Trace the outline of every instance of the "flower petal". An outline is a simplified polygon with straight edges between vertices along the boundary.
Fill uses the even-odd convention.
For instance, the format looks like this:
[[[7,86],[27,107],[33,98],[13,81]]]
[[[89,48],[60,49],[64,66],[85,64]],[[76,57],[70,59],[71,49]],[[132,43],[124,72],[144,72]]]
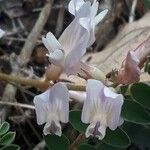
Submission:
[[[61,130],[61,126],[59,122],[57,121],[50,121],[52,122],[47,122],[44,127],[43,131],[44,135],[53,134],[57,134],[55,135],[61,136],[62,132]]]
[[[56,83],[51,89],[50,95],[49,99],[50,99],[51,106],[49,107],[51,107],[51,111],[56,113],[58,115],[59,119],[61,122],[66,123],[68,122],[69,114],[69,93],[67,88],[64,84],[60,83]]]
[[[97,15],[94,20],[96,26],[104,17],[105,17],[108,12],[108,9],[106,9],[104,10]]]
[[[115,130],[117,127],[118,126],[122,123],[124,122],[122,120],[120,123],[120,119],[121,109],[124,101],[123,100],[123,96],[121,94],[117,94],[111,91],[109,88],[105,87],[104,90],[104,94],[106,98],[105,97],[105,102],[103,108],[104,106],[105,113],[107,116],[107,124],[111,130]]]
[[[93,19],[96,15],[98,10],[99,2],[96,0],[94,0],[94,1],[91,7],[91,16]]]
[[[97,123],[93,122],[87,127],[85,134],[86,138],[91,137],[89,136],[96,137],[100,140],[101,140],[105,137],[106,131],[106,126],[102,125],[98,122]]]
[[[99,126],[98,130],[100,134],[96,136],[99,140],[101,140],[105,137],[106,133],[106,126],[102,125],[100,125],[100,128]]]
[[[86,3],[80,8],[79,13],[79,14],[71,23],[64,31],[59,39],[60,45],[61,43],[62,48],[65,52],[66,55],[68,55],[68,53],[74,49],[77,51],[79,49],[75,49],[76,45],[80,45],[77,43],[81,43],[81,42],[84,37],[84,43],[87,44],[86,41],[88,41],[89,36],[88,38],[86,31],[87,32],[89,32],[90,28],[89,30],[90,27],[86,28],[80,24],[79,19],[80,17],[84,18],[85,17],[89,17],[90,15],[90,3]],[[85,40],[85,36],[87,36],[86,38]]]
[[[93,117],[92,119],[94,113],[100,106],[102,99],[100,98],[102,90],[104,87],[104,85],[99,81],[93,79],[89,79],[87,82],[86,89],[87,95],[87,99],[85,101],[83,106],[81,118],[82,122],[87,123],[93,122],[92,121]]]
[[[57,49],[61,49],[61,45],[60,44],[53,34],[50,32],[48,32],[45,39],[43,36],[42,41],[47,49],[48,49],[49,53],[52,52],[53,52]]]
[[[6,32],[1,29],[0,30],[0,37],[1,39],[4,35],[5,33]]]
[[[49,109],[49,90],[47,90],[47,91],[39,95],[35,96],[33,101],[35,105],[36,116],[37,120],[37,124],[39,125],[44,124],[47,120],[47,113]]]
[[[56,49],[55,51],[48,54],[47,55],[49,58],[50,62],[57,66],[61,66],[63,62],[64,58],[64,52],[62,50]]]
[[[87,128],[85,134],[86,138],[91,137],[89,136],[94,136],[93,133],[93,131],[95,127],[96,123],[91,123]]]
[[[140,80],[140,76],[141,72],[139,66],[138,67],[139,61],[134,52],[133,51],[129,51],[125,60],[122,64],[122,66],[118,73],[117,79],[118,81],[118,83],[123,84],[128,84],[133,83]]]
[[[73,15],[76,15],[76,13],[85,2],[83,1],[85,0],[71,0],[69,3],[68,7],[68,11]]]

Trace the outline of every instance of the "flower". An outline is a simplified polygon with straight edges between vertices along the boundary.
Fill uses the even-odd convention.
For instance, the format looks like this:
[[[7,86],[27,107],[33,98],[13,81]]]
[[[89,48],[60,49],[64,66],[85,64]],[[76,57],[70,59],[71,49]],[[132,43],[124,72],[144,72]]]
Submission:
[[[37,124],[40,125],[46,123],[43,130],[44,134],[44,135],[51,134],[55,134],[59,136],[61,136],[62,133],[61,128],[60,121],[64,123],[66,123],[68,122],[69,110],[69,95],[67,87],[61,83],[56,83],[54,86],[43,93],[34,97],[35,111],[36,109]]]
[[[106,133],[106,128],[108,127],[112,130],[114,130],[123,123],[123,119],[120,116],[121,110],[123,103],[123,97],[121,94],[117,94],[111,91],[108,87],[104,86],[101,82],[93,79],[89,79],[87,82],[86,90],[87,94],[87,97],[85,101],[83,106],[81,119],[83,123],[90,124],[87,128],[85,134],[87,138],[90,136],[94,136],[98,138],[99,140],[103,139]]]
[[[129,84],[140,80],[140,70],[139,65],[138,67],[140,61],[139,60],[136,56],[134,51],[129,51],[125,60],[122,64],[121,68],[118,72],[118,74],[117,79],[118,83],[123,84]]]
[[[4,35],[5,33],[6,32],[1,29],[0,30],[0,37],[1,39]]]
[[[98,23],[105,17],[108,12],[108,9],[106,9],[101,12],[97,15],[99,3],[98,4],[97,0],[93,0],[93,2],[90,8],[90,36],[87,47],[91,46],[95,41],[95,28]],[[90,2],[88,1],[85,2],[84,0],[71,0],[68,6],[68,9],[71,14],[75,16],[77,15],[79,10],[80,10],[80,7],[86,3]],[[82,21],[86,21],[86,18],[82,18]]]
[[[66,74],[69,75],[73,74],[77,74],[78,71],[80,67],[80,61],[81,57],[85,54],[88,41],[90,35],[89,32],[89,24],[90,8],[90,4],[91,3],[87,2],[80,8],[75,18],[68,27],[67,27],[58,40],[55,37],[51,32],[47,33],[46,38],[43,37],[42,40],[49,52],[50,53],[46,55],[48,56],[50,61],[54,64],[61,67]],[[85,18],[87,19],[85,20],[81,20]]]

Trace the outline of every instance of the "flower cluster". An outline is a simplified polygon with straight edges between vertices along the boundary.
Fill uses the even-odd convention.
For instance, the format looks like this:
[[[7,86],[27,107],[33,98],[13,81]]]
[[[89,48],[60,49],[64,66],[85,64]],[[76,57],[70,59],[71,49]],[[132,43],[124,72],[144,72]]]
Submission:
[[[43,131],[45,135],[50,134],[55,134],[59,136],[62,134],[60,122],[64,123],[68,123],[69,113],[69,99],[74,97],[80,99],[80,102],[83,102],[81,121],[89,125],[85,133],[86,137],[93,136],[99,139],[103,139],[106,133],[106,128],[108,127],[112,130],[114,130],[124,122],[120,116],[121,110],[123,103],[123,97],[121,94],[117,94],[107,87],[101,82],[93,79],[88,79],[86,86],[86,91],[79,94],[75,91],[68,91],[67,87],[62,83],[57,83],[52,87],[43,93],[34,97],[34,102],[36,111],[37,121],[39,125],[46,123]],[[67,27],[58,40],[55,37],[51,32],[47,33],[46,38],[43,37],[42,40],[49,52],[48,56],[51,63],[62,68],[63,71],[68,75],[77,74],[82,63],[80,61],[81,57],[85,54],[86,48],[90,46],[94,43],[95,39],[95,33],[94,35],[96,25],[104,18],[108,11],[107,9],[103,11],[97,15],[98,7],[98,2],[95,0],[91,3],[90,1],[78,0],[71,0],[69,4],[69,12],[74,15],[74,19],[68,27]]]
[[[94,43],[95,39],[95,35],[94,33],[96,25],[104,18],[108,11],[107,9],[106,9],[97,15],[96,16],[98,9],[98,1],[94,0],[92,4],[88,1],[84,2],[83,0],[71,0],[69,4],[69,12],[75,16],[74,20],[71,23],[64,31],[58,40],[55,37],[51,32],[47,33],[46,38],[43,37],[42,40],[49,52],[50,53],[46,55],[49,57],[50,62],[57,66],[61,67],[64,72],[68,75],[76,74],[79,70],[80,66],[80,60],[85,53],[86,52],[86,48],[90,46]]]

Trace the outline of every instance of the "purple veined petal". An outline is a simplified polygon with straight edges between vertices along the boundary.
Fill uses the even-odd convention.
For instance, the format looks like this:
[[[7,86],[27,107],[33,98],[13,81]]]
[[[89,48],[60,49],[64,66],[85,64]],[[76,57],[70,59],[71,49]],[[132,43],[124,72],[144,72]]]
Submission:
[[[53,134],[60,136],[62,135],[61,126],[59,122],[60,121],[54,121],[52,120],[51,122],[47,122],[44,127],[43,131],[44,135]]]
[[[64,31],[60,37],[58,41],[59,41],[61,45],[63,50],[64,50],[66,55],[79,43],[80,43],[82,37],[86,38],[85,37],[83,33],[83,32],[89,32],[90,29],[85,28],[81,25],[79,21],[79,17],[76,17],[71,23]],[[90,15],[90,4],[88,3],[84,4],[80,9],[81,13],[80,16],[85,17],[91,16]],[[83,34],[83,37],[82,35]]]
[[[104,107],[103,105],[105,112],[105,113],[107,117],[107,124],[111,130],[115,130],[117,127],[118,126],[122,123],[124,123],[119,121],[121,121],[120,119],[121,109],[124,101],[123,100],[123,96],[120,94],[113,93],[109,88],[105,87],[104,90],[105,100]]]
[[[1,28],[0,31],[0,38],[2,38],[5,34],[5,30],[4,32]]]
[[[65,55],[63,51],[58,49],[55,50],[55,51],[45,55],[48,56],[51,63],[52,63],[57,66],[62,66],[64,58],[64,54]]]
[[[108,9],[106,9],[104,10],[97,15],[94,20],[96,26],[104,17],[105,17],[108,12]]]
[[[83,1],[85,0],[71,0],[69,3],[68,7],[68,11],[73,15],[76,15],[76,13],[85,2]]]
[[[49,96],[51,106],[50,107],[51,111],[55,113],[56,113],[59,118],[60,121],[64,123],[67,123],[68,122],[69,114],[69,93],[67,88],[64,84],[60,83],[56,83],[51,89],[50,98]]]
[[[39,95],[35,96],[33,101],[35,106],[36,116],[37,120],[37,124],[40,125],[44,124],[47,120],[47,116],[49,109],[49,95],[50,89],[49,89],[43,93]]]
[[[69,93],[69,97],[78,101],[79,102],[83,103],[85,101],[86,97],[86,92],[76,91],[74,91],[70,90]]]
[[[101,106],[102,98],[100,97],[103,91],[104,85],[99,81],[93,79],[89,79],[87,82],[86,89],[87,94],[87,98],[84,103],[82,111],[81,119],[83,123],[88,123],[92,122],[93,118],[94,111],[99,110],[100,106]]]
[[[46,38],[43,37],[42,40],[43,43],[47,49],[48,49],[49,53],[53,52],[57,49],[61,49],[61,45],[60,44],[53,34],[50,32],[49,31],[46,35]]]

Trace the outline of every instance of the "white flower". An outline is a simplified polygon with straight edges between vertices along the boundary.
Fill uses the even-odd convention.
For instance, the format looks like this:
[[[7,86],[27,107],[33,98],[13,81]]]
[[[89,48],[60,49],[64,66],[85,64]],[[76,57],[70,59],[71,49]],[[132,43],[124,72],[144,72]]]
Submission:
[[[37,121],[38,125],[41,125],[45,123],[44,130],[43,129],[44,135],[51,134],[57,134],[55,135],[61,136],[62,133],[61,128],[60,121],[64,123],[66,123],[68,122],[69,110],[69,95],[67,87],[61,83],[56,83],[54,86],[43,93],[34,97],[34,101],[36,113]]]
[[[115,130],[117,127],[118,126],[122,124],[123,122],[122,118],[120,118],[121,109],[123,104],[123,97],[121,94],[117,94],[111,91],[108,87],[104,86],[101,82],[93,79],[89,79],[87,82],[86,91],[87,93],[87,97],[84,103],[83,107],[82,114],[81,118],[82,122],[87,124],[90,123],[90,124],[86,130],[86,134],[85,132],[86,137],[93,136],[97,137],[100,140],[104,138],[106,132],[106,128],[108,127],[112,130]]]
[[[0,31],[0,38],[2,38],[5,34],[5,30],[4,32],[1,28]]]
[[[80,61],[81,57],[85,54],[90,34],[89,32],[90,26],[90,18],[89,20],[90,14],[90,3],[85,3],[78,11],[78,12],[75,18],[68,27],[67,27],[58,40],[55,37],[51,32],[47,33],[46,38],[43,37],[42,40],[49,52],[47,55],[52,63],[63,68],[64,72],[68,75],[74,74],[78,74],[77,73],[80,67]],[[85,20],[80,20],[83,19]],[[85,19],[86,17],[86,21]]]
[[[99,3],[98,4],[97,0],[93,0],[93,2],[90,8],[90,28],[91,28],[90,32],[90,36],[87,47],[91,46],[95,41],[95,28],[98,23],[105,17],[108,12],[108,9],[106,9],[101,12],[97,15]],[[71,0],[68,6],[68,9],[71,14],[75,16],[77,15],[79,10],[80,10],[80,7],[86,3],[90,2],[88,1],[84,2],[84,0]],[[88,19],[85,18],[80,19],[84,22]]]

